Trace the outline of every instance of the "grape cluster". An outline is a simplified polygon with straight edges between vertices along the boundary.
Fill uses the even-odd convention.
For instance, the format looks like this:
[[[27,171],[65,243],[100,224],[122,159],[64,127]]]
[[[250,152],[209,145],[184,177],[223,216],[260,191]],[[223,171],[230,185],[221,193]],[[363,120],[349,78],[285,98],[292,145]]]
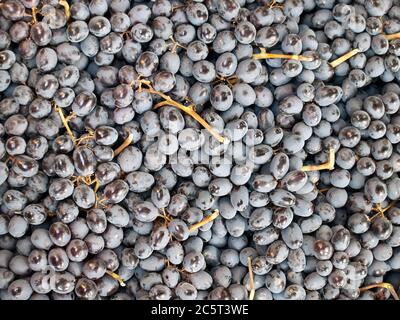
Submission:
[[[400,0],[156,0],[152,1],[110,0],[7,0],[0,2],[0,300],[94,300],[251,299],[264,300],[378,300],[399,299],[400,269],[400,87]]]

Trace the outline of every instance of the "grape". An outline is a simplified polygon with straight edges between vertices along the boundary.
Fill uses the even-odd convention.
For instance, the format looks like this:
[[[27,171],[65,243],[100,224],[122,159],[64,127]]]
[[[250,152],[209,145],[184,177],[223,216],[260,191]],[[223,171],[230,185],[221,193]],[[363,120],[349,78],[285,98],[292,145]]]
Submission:
[[[39,46],[44,46],[48,44],[51,40],[52,35],[52,31],[51,30],[47,24],[43,22],[37,22],[31,27],[30,31],[30,35],[35,44]]]
[[[77,282],[75,286],[75,294],[81,299],[90,300],[94,300],[96,297],[98,291],[97,286],[95,282],[89,279],[85,278],[80,278]]]
[[[0,57],[0,193],[1,197],[0,234],[0,285],[2,299],[162,300],[181,299],[248,299],[253,297],[258,300],[320,300],[393,299],[385,288],[362,289],[371,284],[390,281],[396,289],[395,271],[398,267],[399,225],[399,124],[400,88],[396,82],[399,70],[398,7],[390,1],[365,1],[364,5],[334,1],[280,1],[271,3],[231,0],[183,3],[164,0],[140,4],[124,0],[96,0],[70,3],[69,18],[61,5],[33,0],[8,0],[1,6]]]
[[[16,280],[15,280],[9,285],[8,290],[8,295],[9,293],[11,299],[14,300],[28,300],[32,294],[33,292],[32,288],[27,280],[20,279]]]
[[[20,238],[25,235],[26,232],[28,228],[28,224],[24,218],[16,215],[12,217],[8,223],[8,230],[9,234],[13,236],[15,238]]]

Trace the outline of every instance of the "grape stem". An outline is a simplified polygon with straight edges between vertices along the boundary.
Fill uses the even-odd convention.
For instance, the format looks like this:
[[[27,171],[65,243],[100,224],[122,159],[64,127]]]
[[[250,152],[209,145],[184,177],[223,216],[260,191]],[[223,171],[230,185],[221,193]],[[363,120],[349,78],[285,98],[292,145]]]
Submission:
[[[236,75],[234,75],[227,77],[222,76],[217,74],[216,79],[214,82],[214,84],[219,84],[217,83],[225,82],[231,87],[237,83],[238,79]]]
[[[329,158],[327,162],[319,165],[309,165],[303,166],[301,170],[304,172],[311,171],[328,170],[332,170],[334,169],[335,159],[335,152],[333,148],[332,147],[329,151]]]
[[[263,59],[288,59],[302,61],[306,61],[310,62],[314,60],[314,58],[300,55],[279,54],[273,53],[267,53],[265,48],[259,48],[261,52],[257,54],[253,54],[252,58],[256,60]]]
[[[165,209],[163,208],[158,209],[163,213],[158,215],[160,218],[164,219],[166,227],[172,220],[165,211]]]
[[[103,209],[107,209],[108,207],[108,205],[103,202],[107,201],[107,199],[100,199],[96,193],[96,199],[95,208],[99,208],[100,205]]]
[[[106,270],[106,273],[114,279],[118,281],[121,287],[125,287],[126,285],[122,278],[117,274],[109,270]]]
[[[217,208],[212,214],[204,218],[204,219],[197,223],[189,227],[189,231],[192,232],[197,229],[210,222],[216,219],[219,215],[219,211]]]
[[[330,63],[331,67],[335,68],[336,67],[342,63],[349,59],[360,52],[360,50],[358,49],[354,49],[350,51],[337,59],[331,62]]]
[[[176,53],[178,47],[185,49],[186,49],[186,47],[182,45],[173,38],[173,36],[170,36],[169,38],[172,42],[173,43],[171,51],[172,53]]]
[[[133,140],[133,134],[131,133],[130,132],[128,136],[124,141],[114,152],[114,156],[116,156],[120,154],[124,149],[130,145]]]
[[[249,300],[254,300],[255,292],[254,277],[252,267],[252,261],[250,255],[248,258],[248,263],[249,281],[250,290],[249,295]]]
[[[391,40],[392,40],[400,38],[400,32],[397,33],[384,35],[385,38],[390,41]]]
[[[97,192],[100,187],[100,183],[98,179],[94,177],[93,179],[91,174],[87,176],[72,176],[72,177],[71,181],[74,183],[83,183],[87,185],[88,186],[95,185],[94,189],[93,189],[96,194]]]
[[[391,294],[395,300],[400,300],[398,295],[395,290],[392,284],[383,282],[381,283],[380,283],[369,285],[359,289],[360,292],[363,292],[378,287],[388,289]]]
[[[131,39],[131,35],[130,31],[125,31],[118,34],[125,40],[125,41]]]
[[[187,7],[184,5],[173,5],[172,8],[172,12],[176,11],[178,9]]]
[[[186,106],[182,104],[175,101],[167,95],[161,92],[156,90],[152,87],[151,82],[147,80],[139,79],[139,92],[143,92],[142,91],[158,95],[165,100],[154,105],[154,110],[167,105],[172,106],[177,108],[190,115],[206,129],[210,132],[210,134],[220,142],[223,143],[225,142],[225,138],[222,136],[212,127],[196,112],[194,108],[195,108],[193,104]],[[141,85],[146,85],[148,88],[143,89]]]
[[[59,0],[59,5],[60,5],[64,7],[64,10],[67,20],[68,21],[70,17],[70,8],[68,2],[64,0]]]
[[[53,101],[52,103],[56,112],[58,112],[59,115],[62,122],[64,126],[67,131],[68,135],[70,136],[72,140],[75,145],[77,144],[77,141],[70,127],[69,128],[68,120],[72,118],[71,116],[65,117],[62,109]]]
[[[94,183],[95,182],[94,192],[97,194],[97,192],[100,187],[100,183],[98,179],[95,179]]]
[[[167,268],[172,268],[179,272],[180,273],[184,273],[187,271],[183,268],[180,268],[176,265],[172,264],[168,259],[165,259],[164,262]]]
[[[283,9],[284,8],[284,4],[277,4],[276,0],[272,0],[270,4],[267,4],[267,8],[271,9],[274,8],[279,8]]]
[[[32,25],[38,22],[37,17],[37,6],[36,8],[35,6],[31,8],[31,15],[32,19],[31,23]]]
[[[82,136],[77,139],[76,140],[76,145],[81,145],[83,141],[88,140],[94,139],[94,135],[95,135],[94,131],[90,128],[86,127],[87,134],[86,134]],[[70,116],[68,116],[67,118],[67,122],[68,120]]]
[[[97,193],[94,194],[96,199],[94,207],[97,208],[99,208],[99,204],[103,209],[106,209],[110,206],[107,203],[108,199],[107,197],[101,198],[99,197]],[[100,184],[96,184],[95,189],[97,188],[96,192],[100,186]]]
[[[56,213],[52,212],[53,211],[46,210],[47,215],[48,217],[52,217],[56,216]]]
[[[376,204],[374,209],[373,207],[372,210],[372,211],[377,212],[376,214],[371,217],[368,217],[368,219],[370,222],[372,221],[379,216],[384,217],[384,213],[388,210],[392,208],[396,203],[398,201],[392,201],[386,208],[382,208],[380,203]]]

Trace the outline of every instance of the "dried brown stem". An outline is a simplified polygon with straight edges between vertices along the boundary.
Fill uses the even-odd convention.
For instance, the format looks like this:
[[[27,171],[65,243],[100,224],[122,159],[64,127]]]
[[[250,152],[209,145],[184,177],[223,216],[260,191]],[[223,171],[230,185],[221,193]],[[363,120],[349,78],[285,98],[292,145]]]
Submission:
[[[302,61],[306,61],[310,62],[314,60],[314,58],[300,55],[279,54],[271,53],[267,53],[265,48],[260,48],[260,53],[256,54],[253,54],[252,58],[256,60],[263,59],[288,59]]]
[[[95,134],[93,130],[89,128],[86,128],[86,129],[88,133],[76,139],[76,143],[77,145],[81,145],[84,141],[89,140],[95,139],[94,138],[94,136]]]
[[[32,19],[31,24],[34,24],[38,22],[37,18],[37,14],[38,12],[37,7],[32,7],[31,10],[31,15]]]
[[[122,278],[117,274],[109,270],[106,270],[106,273],[114,279],[118,281],[121,287],[125,287],[126,285]]]
[[[164,219],[166,225],[168,225],[172,220],[168,214],[166,213],[164,208],[160,208],[159,210],[163,213],[158,215],[160,218]]]
[[[77,141],[72,131],[69,126],[68,121],[69,116],[66,118],[64,115],[62,108],[61,108],[54,102],[53,101],[53,105],[54,107],[56,112],[58,112],[61,120],[68,134],[71,138],[74,144],[77,144]]]
[[[98,190],[100,187],[100,183],[97,178],[95,181],[95,184],[94,191],[97,195]]]
[[[385,38],[390,41],[390,40],[399,39],[400,37],[400,32],[397,33],[384,35]]]
[[[249,300],[254,300],[255,292],[254,277],[252,267],[252,261],[250,255],[248,258],[248,262],[249,280],[250,289],[249,296]]]
[[[369,285],[359,289],[360,292],[362,292],[375,288],[379,288],[377,287],[388,289],[391,294],[395,300],[399,300],[399,297],[394,288],[392,284],[388,283],[382,283],[384,282],[380,283]]]
[[[67,20],[68,21],[70,17],[70,10],[69,3],[67,1],[63,0],[59,0],[59,5],[63,6],[64,8],[64,10]]]
[[[342,63],[349,59],[360,52],[360,50],[358,49],[354,49],[350,51],[337,59],[331,62],[330,63],[331,67],[335,68],[336,67]]]
[[[155,105],[154,109],[164,106],[168,105],[173,106],[183,111],[191,116],[205,128],[209,131],[211,135],[215,137],[219,142],[224,143],[226,139],[222,136],[202,118],[194,109],[194,105],[185,106],[175,101],[167,95],[161,92],[154,89],[149,81],[145,80],[139,80],[139,91],[143,91],[158,95],[165,100]],[[141,85],[146,85],[148,88],[143,89]]]
[[[212,221],[217,218],[219,214],[219,210],[217,208],[212,214],[206,217],[201,221],[189,227],[189,231],[191,232],[195,230]]]
[[[303,166],[301,170],[304,172],[311,171],[328,170],[332,170],[334,169],[335,159],[335,152],[333,148],[332,147],[329,151],[329,158],[327,162],[319,165],[309,165]]]
[[[219,84],[217,83],[225,82],[231,87],[235,85],[238,81],[238,77],[235,75],[234,75],[227,77],[222,76],[217,74],[216,79],[214,82],[214,84]]]
[[[284,8],[284,4],[277,4],[276,0],[272,0],[270,4],[269,4],[266,6],[270,9],[275,8],[279,8],[283,9]]]
[[[396,203],[398,201],[392,201],[387,207],[383,208],[382,208],[380,203],[375,205],[374,209],[373,207],[372,210],[373,211],[377,213],[371,217],[368,217],[369,222],[370,221],[372,221],[376,218],[380,216],[383,217],[384,217],[385,212],[392,208]]]
[[[130,145],[133,140],[133,134],[131,133],[130,132],[128,136],[124,141],[114,152],[114,156],[116,156],[120,154],[124,149]]]
[[[174,36],[170,36],[169,38],[172,42],[173,43],[172,47],[171,52],[176,53],[178,47],[185,49],[186,49],[186,47],[177,42],[173,37]]]

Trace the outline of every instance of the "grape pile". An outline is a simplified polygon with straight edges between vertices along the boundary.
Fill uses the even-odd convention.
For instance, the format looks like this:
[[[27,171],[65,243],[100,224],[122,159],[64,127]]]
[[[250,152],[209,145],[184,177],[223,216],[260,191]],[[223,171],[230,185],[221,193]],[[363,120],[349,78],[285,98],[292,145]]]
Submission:
[[[400,79],[400,0],[62,0],[5,0],[0,5],[0,300],[104,300],[189,300],[199,299],[272,300],[398,300],[400,277]]]

